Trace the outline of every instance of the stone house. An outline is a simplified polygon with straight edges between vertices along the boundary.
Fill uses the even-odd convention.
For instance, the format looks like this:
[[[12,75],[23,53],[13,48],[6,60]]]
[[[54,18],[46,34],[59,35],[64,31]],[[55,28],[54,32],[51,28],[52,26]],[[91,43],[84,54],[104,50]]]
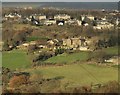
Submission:
[[[56,15],[55,14],[54,19],[59,20],[67,20],[71,18],[69,15],[65,14],[58,14],[60,15]]]
[[[40,15],[39,18],[39,20],[45,20],[46,19],[46,15]]]
[[[71,19],[64,22],[69,25],[76,25],[81,26],[82,22],[79,20],[75,19]]]
[[[96,18],[94,16],[90,15],[88,15],[87,18],[91,20],[94,20]]]
[[[90,50],[89,47],[85,46],[87,47],[81,47],[83,46],[79,47],[79,50],[84,51],[89,51]]]
[[[114,25],[110,23],[106,24],[97,24],[99,25],[92,27],[95,29],[110,29],[114,28]]]
[[[56,24],[56,20],[52,19],[48,19],[44,21],[44,24],[47,25],[51,25]]]
[[[109,29],[114,28],[114,24],[109,23],[107,20],[100,20],[98,21],[97,22],[97,26],[92,27],[95,29]]]
[[[79,38],[72,38],[68,39],[63,39],[63,46],[66,46],[72,48],[79,48],[81,46],[86,46],[88,44],[85,43],[85,39]]]
[[[62,39],[63,43],[63,47],[67,49],[69,49],[73,48],[75,50],[88,51],[93,51],[95,47],[96,49],[96,46],[95,46],[99,39],[96,37],[89,38],[81,37],[77,37],[79,38],[74,38]]]
[[[35,41],[31,41],[31,42],[20,44],[22,45],[17,46],[18,49],[26,49],[31,45],[36,45],[38,43]]]
[[[12,19],[13,20],[17,20],[21,19],[22,16],[20,14],[16,13],[8,13],[10,14],[5,14],[5,16],[4,16],[6,20]]]
[[[45,20],[46,19],[46,15],[36,14],[32,14],[32,16],[31,14],[29,18],[33,18],[32,17],[37,20]]]
[[[72,44],[70,43],[72,43],[71,39],[63,39],[63,46],[69,46],[69,48]]]

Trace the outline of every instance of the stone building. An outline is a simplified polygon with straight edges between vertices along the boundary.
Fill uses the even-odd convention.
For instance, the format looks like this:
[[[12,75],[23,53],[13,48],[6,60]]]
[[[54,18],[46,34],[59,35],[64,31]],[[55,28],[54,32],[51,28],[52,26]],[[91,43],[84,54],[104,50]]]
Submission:
[[[46,19],[44,22],[45,25],[51,25],[56,24],[56,20],[52,19]]]
[[[56,15],[55,14],[54,19],[64,20],[67,20],[71,18],[69,15],[65,14],[58,14],[60,15]]]
[[[72,48],[79,48],[81,46],[86,46],[88,44],[85,43],[85,39],[79,38],[72,38],[68,39],[63,39],[63,46],[66,46]]]
[[[46,15],[40,15],[39,18],[39,20],[45,20],[46,19]]]

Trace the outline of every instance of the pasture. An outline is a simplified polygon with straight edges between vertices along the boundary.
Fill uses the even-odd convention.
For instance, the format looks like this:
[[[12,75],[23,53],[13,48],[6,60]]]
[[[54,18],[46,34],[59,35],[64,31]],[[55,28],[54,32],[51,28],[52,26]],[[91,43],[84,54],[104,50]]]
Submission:
[[[117,82],[118,76],[118,69],[113,67],[106,67],[100,66],[81,63],[79,64],[75,64],[60,66],[43,67],[39,67],[35,69],[30,69],[26,71],[33,73],[37,73],[35,72],[42,74],[43,76],[43,77],[47,78],[62,77],[63,77],[62,82],[64,83],[69,82],[71,86],[89,85],[92,83],[94,84],[99,83],[105,83],[109,81],[116,80]]]
[[[88,59],[89,58],[88,53],[90,52],[77,52],[79,53],[67,54],[66,53],[53,57],[52,57],[45,61],[45,62],[56,63],[70,63],[78,61],[84,61]]]
[[[115,67],[100,66],[91,64],[86,64],[83,62],[89,58],[88,53],[90,52],[81,52],[70,54],[62,54],[48,59],[46,62],[61,63],[63,62],[70,63],[78,61],[77,64],[73,64],[60,66],[55,66],[37,67],[36,69],[32,68],[28,68],[26,67],[30,67],[31,63],[29,60],[29,56],[27,55],[25,51],[19,50],[12,50],[14,51],[9,51],[3,52],[2,59],[2,65],[5,67],[7,67],[13,70],[19,68],[17,69],[22,68],[23,70],[24,71],[32,73],[37,73],[41,75],[42,74],[44,78],[49,78],[62,77],[64,78],[60,81],[64,84],[69,83],[69,86],[73,86],[90,85],[91,83],[95,84],[100,83],[100,84],[105,83],[109,81],[118,80],[118,69]]]
[[[111,47],[103,49],[103,52],[104,50],[107,54],[112,55],[118,55],[118,46],[113,46],[115,47]]]
[[[2,53],[2,65],[3,67],[7,67],[11,69],[16,69],[29,67],[31,62],[29,61],[29,57],[27,55],[25,51],[19,50],[13,50],[11,51],[6,51]]]

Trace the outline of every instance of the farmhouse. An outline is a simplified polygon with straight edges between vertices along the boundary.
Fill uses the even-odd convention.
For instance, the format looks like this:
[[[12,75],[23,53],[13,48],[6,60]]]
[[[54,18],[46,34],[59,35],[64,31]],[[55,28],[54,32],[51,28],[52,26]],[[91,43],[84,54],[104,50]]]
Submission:
[[[109,59],[105,60],[105,62],[112,63],[115,65],[119,65],[119,60],[120,58],[117,56],[115,56]]]
[[[109,29],[114,28],[114,24],[109,23],[107,20],[99,20],[101,21],[97,21],[97,26],[92,27],[95,29]]]
[[[79,47],[79,50],[84,51],[89,51],[90,50],[89,47],[86,46],[82,47],[83,46]]]
[[[109,29],[114,28],[114,25],[110,23],[106,23],[108,24],[100,24],[96,26],[92,27],[95,29]]]
[[[98,19],[97,24],[103,24],[104,25],[110,23],[106,20],[99,20]]]
[[[39,18],[39,20],[45,20],[46,19],[46,15],[40,15]]]
[[[81,26],[81,23],[83,23],[79,20],[75,19],[71,19],[64,22],[69,25],[77,25]]]
[[[87,46],[86,41],[85,43],[85,39],[79,38],[72,38],[68,39],[63,39],[63,46],[66,46],[72,48],[78,48],[82,46],[85,46],[83,47]]]
[[[96,18],[94,16],[90,15],[81,15],[81,20],[83,21],[87,18],[91,20],[94,20]]]
[[[94,20],[96,18],[94,16],[88,15],[87,14],[87,18],[91,20]]]
[[[46,19],[46,15],[38,14],[32,14],[32,16],[31,14],[29,18],[33,18],[32,17],[37,20],[45,20]]]
[[[5,16],[4,16],[6,20],[13,19],[13,20],[17,20],[21,18],[22,16],[20,14],[16,13],[8,13],[10,14],[5,14]]]
[[[24,49],[28,48],[28,46],[32,45],[36,45],[38,43],[35,41],[31,41],[31,42],[20,44],[22,45],[17,46],[18,49]]]
[[[53,49],[55,49],[62,46],[62,42],[60,40],[56,39],[50,39],[52,40],[48,40],[47,43],[47,47]]]
[[[71,49],[85,51],[92,51],[96,49],[95,43],[96,44],[97,44],[99,40],[99,38],[95,37],[89,38],[81,37],[77,37],[79,38],[74,38],[62,39],[63,43],[63,47],[67,49]]]
[[[71,18],[69,15],[65,14],[58,14],[60,15],[56,15],[55,14],[54,19],[63,20],[67,20]]]
[[[51,25],[56,24],[56,20],[52,19],[48,19],[44,21],[44,24],[47,25]]]

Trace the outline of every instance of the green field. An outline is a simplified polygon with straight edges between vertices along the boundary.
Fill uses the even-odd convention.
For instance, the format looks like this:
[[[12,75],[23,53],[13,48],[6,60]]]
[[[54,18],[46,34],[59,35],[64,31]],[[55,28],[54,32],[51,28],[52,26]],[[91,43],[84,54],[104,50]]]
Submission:
[[[25,51],[17,50],[12,50],[14,51],[10,51],[6,52],[8,51],[2,53],[2,65],[5,67],[7,67],[11,69],[21,68],[25,68],[30,66],[31,63],[29,57],[27,56]],[[89,54],[88,53],[90,52],[77,52],[79,53],[66,54],[66,53],[53,57],[50,58],[45,61],[45,62],[56,63],[72,63],[78,61],[84,61],[88,59],[89,58]],[[111,48],[107,48],[103,49],[104,51],[111,55],[112,54],[117,55],[118,53],[118,47],[109,47]]]
[[[70,65],[61,66],[47,67],[38,67],[37,69],[27,70],[28,71],[32,73],[37,73],[35,72],[43,74],[44,77],[46,78],[50,78],[62,76],[64,77],[62,81],[65,82],[70,82],[70,85],[87,85],[92,83],[92,82],[96,84],[97,83],[105,83],[109,81],[116,80],[117,82],[118,76],[118,72],[117,68],[110,67],[106,67],[94,65],[82,64],[74,64]]]
[[[11,69],[24,68],[28,67],[29,65],[30,67],[30,62],[28,56],[27,56],[25,51],[18,50],[15,50],[11,51],[7,51],[2,53],[2,65],[5,67],[7,67]]]
[[[27,37],[26,41],[28,42],[32,41],[41,40],[39,39],[45,40],[49,39],[45,37],[41,37],[33,36],[31,37]]]
[[[103,49],[107,54],[112,55],[118,55],[118,47],[116,46],[112,47],[111,47]]]
[[[88,53],[90,52],[77,52],[79,53],[67,54],[66,53],[53,57],[52,57],[47,60],[46,61],[46,62],[57,63],[71,63],[77,61],[83,61],[88,59],[89,58]]]
[[[73,64],[61,66],[55,66],[37,67],[36,69],[28,68],[26,67],[29,67],[31,63],[29,60],[29,57],[27,56],[25,51],[17,50],[12,50],[14,51],[3,52],[3,54],[2,59],[3,63],[2,65],[11,69],[22,68],[23,68],[24,71],[32,73],[38,73],[44,75],[42,76],[46,78],[63,77],[62,82],[63,84],[69,82],[70,84],[68,85],[73,86],[87,85],[92,83],[96,84],[97,83],[105,83],[109,81],[116,80],[117,82],[118,76],[118,69],[115,67],[100,66],[96,65],[84,64],[84,60],[88,59],[88,52],[81,52],[70,54],[62,54],[55,57],[50,58],[45,62],[55,62],[60,63],[65,62],[69,63],[74,62],[79,60],[81,61],[77,62],[79,64]]]
[[[2,61],[2,65],[5,67],[7,67],[11,69],[21,68],[25,68],[30,66],[31,62],[28,60],[30,60],[28,56],[27,56],[25,51],[19,50],[12,50],[14,51],[3,52]],[[86,60],[88,57],[88,52],[78,52],[80,53],[67,54],[63,54],[50,58],[44,62],[60,63],[66,63],[64,62],[68,63],[71,63],[79,60],[82,61]]]

